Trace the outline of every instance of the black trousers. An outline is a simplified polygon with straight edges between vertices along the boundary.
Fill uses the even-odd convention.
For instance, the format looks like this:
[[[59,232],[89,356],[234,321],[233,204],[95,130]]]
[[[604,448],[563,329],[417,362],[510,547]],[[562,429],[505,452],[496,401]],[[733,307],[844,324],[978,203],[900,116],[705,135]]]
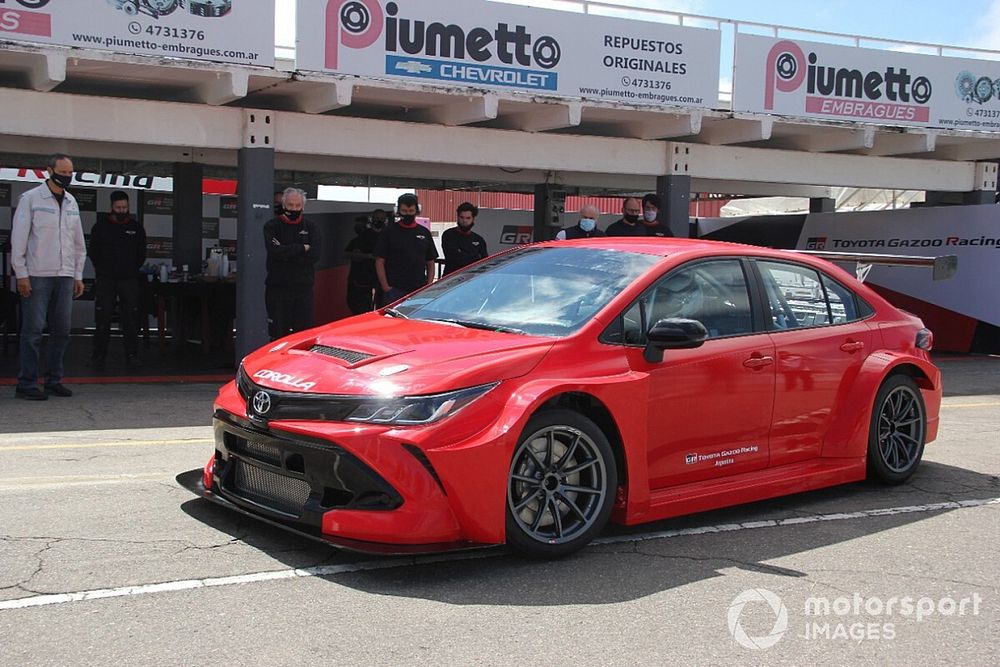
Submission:
[[[356,315],[374,310],[374,290],[372,286],[359,285],[348,282],[347,291],[347,305],[352,314]]]
[[[107,356],[113,315],[117,304],[119,316],[119,327],[123,335],[126,356],[136,356],[138,349],[138,333],[139,277],[118,278],[98,277],[95,283],[95,310],[96,330],[93,353],[94,358],[103,358]]]
[[[265,289],[265,304],[267,312],[269,334],[272,341],[290,334],[310,328],[314,325],[314,302],[312,285],[288,287],[284,286],[273,286],[267,285]]]

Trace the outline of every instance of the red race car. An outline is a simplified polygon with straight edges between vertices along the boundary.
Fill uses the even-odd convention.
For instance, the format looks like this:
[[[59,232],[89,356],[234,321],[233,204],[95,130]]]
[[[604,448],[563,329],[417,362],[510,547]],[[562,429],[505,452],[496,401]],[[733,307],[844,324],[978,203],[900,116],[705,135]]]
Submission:
[[[503,543],[532,556],[556,557],[581,549],[611,521],[631,525],[875,477],[890,484],[909,479],[938,428],[942,377],[928,357],[933,338],[917,317],[899,311],[840,267],[807,254],[706,241],[604,238],[530,245],[488,258],[382,309],[288,337],[246,356],[235,380],[221,389],[215,405],[215,452],[199,476],[202,496],[278,525],[352,550],[404,553]]]

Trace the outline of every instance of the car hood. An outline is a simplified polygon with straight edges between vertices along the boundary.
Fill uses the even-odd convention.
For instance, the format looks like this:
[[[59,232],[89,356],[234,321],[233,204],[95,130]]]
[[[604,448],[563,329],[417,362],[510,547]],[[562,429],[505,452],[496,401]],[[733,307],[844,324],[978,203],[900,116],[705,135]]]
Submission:
[[[529,372],[555,343],[554,339],[472,329],[443,323],[398,319],[370,313],[285,338],[248,355],[243,362],[244,373],[255,384],[280,391],[322,394],[397,396],[431,394],[519,377]]]

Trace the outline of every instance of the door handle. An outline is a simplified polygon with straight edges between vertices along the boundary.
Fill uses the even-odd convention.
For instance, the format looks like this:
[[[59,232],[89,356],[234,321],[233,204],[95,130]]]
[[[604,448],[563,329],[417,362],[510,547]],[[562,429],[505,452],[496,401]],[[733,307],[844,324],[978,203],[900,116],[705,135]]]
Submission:
[[[853,353],[864,349],[864,343],[857,341],[848,341],[840,346],[841,350],[849,353]]]
[[[756,370],[773,364],[774,360],[773,357],[767,356],[755,356],[743,362],[743,365],[748,368]]]

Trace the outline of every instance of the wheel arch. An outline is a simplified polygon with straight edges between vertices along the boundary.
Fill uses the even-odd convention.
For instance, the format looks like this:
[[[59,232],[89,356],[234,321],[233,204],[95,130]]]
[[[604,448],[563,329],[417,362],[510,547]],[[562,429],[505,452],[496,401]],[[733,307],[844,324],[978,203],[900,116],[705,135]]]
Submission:
[[[619,486],[628,489],[628,461],[624,445],[624,441],[617,423],[608,407],[597,397],[589,393],[581,391],[565,391],[548,398],[536,408],[532,414],[537,414],[544,411],[561,408],[573,410],[593,421],[604,434],[608,441],[614,454]]]

